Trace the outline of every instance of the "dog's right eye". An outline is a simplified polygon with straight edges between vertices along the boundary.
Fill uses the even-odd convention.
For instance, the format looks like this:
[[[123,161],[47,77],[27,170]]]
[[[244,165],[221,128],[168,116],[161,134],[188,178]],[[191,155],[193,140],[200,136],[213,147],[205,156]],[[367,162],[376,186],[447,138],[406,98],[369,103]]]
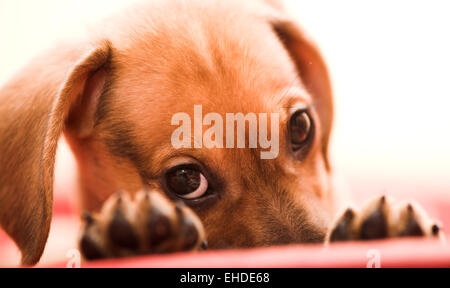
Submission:
[[[208,182],[205,176],[199,171],[191,167],[185,166],[180,166],[170,170],[166,175],[166,180],[167,186],[171,193],[175,194],[178,197],[183,199],[192,200],[200,198],[205,195],[208,189]]]

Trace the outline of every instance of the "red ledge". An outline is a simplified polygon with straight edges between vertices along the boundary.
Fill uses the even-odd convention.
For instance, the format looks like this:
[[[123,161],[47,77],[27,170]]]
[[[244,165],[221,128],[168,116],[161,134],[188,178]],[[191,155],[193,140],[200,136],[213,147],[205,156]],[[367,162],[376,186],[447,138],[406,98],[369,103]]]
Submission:
[[[367,268],[369,261],[379,255],[379,263],[382,268],[399,267],[450,267],[450,248],[437,241],[417,239],[401,239],[396,240],[357,242],[351,242],[333,245],[327,248],[321,245],[297,245],[243,250],[211,251],[199,253],[187,253],[139,257],[127,259],[98,261],[98,262],[83,263],[82,268],[279,268],[283,267],[290,268],[320,267],[327,268],[340,267]],[[64,268],[66,264],[62,264],[51,267]]]

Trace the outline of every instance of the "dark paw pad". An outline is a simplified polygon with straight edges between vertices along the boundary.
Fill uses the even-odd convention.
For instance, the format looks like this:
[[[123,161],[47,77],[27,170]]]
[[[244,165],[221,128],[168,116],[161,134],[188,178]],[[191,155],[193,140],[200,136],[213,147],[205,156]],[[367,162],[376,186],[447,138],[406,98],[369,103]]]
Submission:
[[[330,242],[344,241],[348,241],[352,239],[353,237],[353,230],[354,220],[356,215],[353,209],[349,208],[345,212],[335,225],[334,228],[331,233],[330,238]]]

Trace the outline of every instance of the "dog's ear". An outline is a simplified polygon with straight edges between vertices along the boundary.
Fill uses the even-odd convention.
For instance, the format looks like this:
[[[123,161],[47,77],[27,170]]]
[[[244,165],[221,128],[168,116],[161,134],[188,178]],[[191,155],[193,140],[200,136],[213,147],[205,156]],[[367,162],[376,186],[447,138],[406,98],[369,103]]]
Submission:
[[[22,265],[35,265],[42,255],[49,232],[52,214],[54,165],[58,140],[66,126],[81,137],[85,136],[92,130],[96,103],[101,92],[105,77],[105,69],[110,57],[111,47],[108,41],[94,44],[63,45],[52,51],[35,59],[0,90],[0,224],[16,243],[22,253]]]
[[[332,89],[329,75],[327,67],[323,58],[317,47],[294,22],[284,18],[278,17],[270,21],[274,31],[282,42],[284,46],[293,60],[297,68],[301,80],[304,84],[306,88],[313,98],[315,108],[317,109],[320,118],[322,134],[323,153],[327,167],[329,168],[328,153],[328,145],[332,127],[333,117],[333,104]]]

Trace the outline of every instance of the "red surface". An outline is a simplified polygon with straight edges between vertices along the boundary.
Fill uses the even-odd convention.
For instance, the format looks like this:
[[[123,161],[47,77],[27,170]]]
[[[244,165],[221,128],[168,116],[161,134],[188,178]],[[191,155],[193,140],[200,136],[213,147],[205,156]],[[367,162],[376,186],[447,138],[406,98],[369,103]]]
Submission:
[[[370,253],[376,248],[378,253],[380,266],[384,268],[393,267],[450,267],[450,249],[435,241],[427,241],[415,239],[395,240],[359,243],[345,243],[326,248],[321,245],[309,245],[278,247],[261,249],[241,250],[178,254],[176,255],[140,257],[132,259],[110,260],[82,265],[87,268],[215,268],[275,268],[279,267],[288,268],[319,267],[353,267],[366,268],[373,257]],[[65,265],[58,265],[54,267],[65,267]]]

